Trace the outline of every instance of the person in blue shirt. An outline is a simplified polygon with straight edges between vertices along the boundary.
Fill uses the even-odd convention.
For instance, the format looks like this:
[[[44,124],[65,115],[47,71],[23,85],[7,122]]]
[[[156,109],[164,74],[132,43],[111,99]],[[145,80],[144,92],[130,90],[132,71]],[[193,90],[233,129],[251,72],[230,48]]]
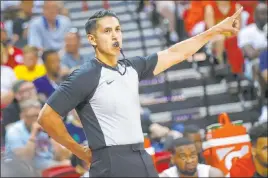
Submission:
[[[43,52],[42,59],[45,66],[47,72],[46,75],[41,77],[37,79],[33,82],[42,101],[46,101],[47,98],[54,92],[57,87],[59,82],[60,82],[61,77],[60,76],[60,59],[57,51],[53,50],[47,50]]]
[[[61,165],[66,165],[70,164],[70,161],[66,159],[69,158],[71,154],[68,150],[57,143],[54,140],[50,139],[47,133],[43,132],[41,126],[37,122],[38,115],[40,111],[41,107],[40,103],[36,100],[26,100],[20,104],[21,110],[21,119],[8,127],[7,126],[6,141],[6,156],[12,158],[17,156],[17,157],[30,163],[37,169],[41,171],[52,166]]]

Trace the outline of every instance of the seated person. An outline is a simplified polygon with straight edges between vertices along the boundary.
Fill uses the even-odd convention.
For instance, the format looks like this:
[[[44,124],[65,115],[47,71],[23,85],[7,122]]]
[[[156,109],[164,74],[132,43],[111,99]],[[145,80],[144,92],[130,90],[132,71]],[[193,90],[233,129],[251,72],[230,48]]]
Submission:
[[[2,43],[1,44],[1,106],[4,107],[11,103],[13,99],[14,95],[13,97],[12,86],[13,84],[17,79],[13,70],[13,69],[8,66],[3,65],[7,63],[8,57],[6,49]]]
[[[15,44],[16,47],[23,48],[27,43],[27,35],[28,23],[30,22],[32,15],[33,1],[22,1],[20,5],[20,10],[18,14],[18,17],[14,20],[13,25],[13,30],[12,43]]]
[[[3,131],[4,133],[2,134],[5,134],[5,128],[7,128],[10,124],[20,120],[20,114],[21,110],[19,104],[20,103],[23,101],[30,99],[38,99],[37,93],[33,83],[24,81],[23,80],[19,80],[15,82],[12,88],[12,91],[14,95],[14,98],[12,102],[6,107],[2,110],[2,116],[3,118],[2,123],[4,127]]]
[[[43,64],[37,64],[38,60],[38,49],[35,47],[25,46],[23,50],[23,55],[24,55],[23,59],[24,63],[23,65],[19,65],[14,68],[14,72],[15,72],[17,78],[20,80],[32,81],[46,74],[46,70]]]
[[[42,59],[47,73],[43,76],[39,78],[38,78],[33,82],[36,88],[40,98],[45,102],[49,97],[55,90],[57,88],[58,84],[60,81],[60,59],[57,51],[53,50],[47,50],[43,52]]]
[[[268,171],[267,167],[268,163],[268,133],[267,126],[268,128],[267,121],[266,123],[260,124],[255,126],[250,129],[249,134],[251,139],[252,145],[252,156],[247,156],[237,160],[232,167],[230,171],[230,177],[267,177],[268,175]]]
[[[4,23],[1,22],[1,29],[0,27],[1,33],[1,42],[7,50],[8,58],[7,63],[6,61],[5,65],[11,67],[12,69],[16,66],[23,63],[22,56],[22,50],[16,47],[11,44],[11,40],[8,38],[7,31],[6,31]]]
[[[68,160],[71,154],[68,150],[51,139],[49,137],[44,131],[43,133],[41,126],[37,123],[37,119],[41,108],[39,101],[35,100],[27,100],[20,104],[21,110],[21,120],[16,122],[8,127],[6,135],[6,151],[7,157],[11,157],[16,156],[19,158],[31,163],[35,168],[41,171],[48,168],[53,166],[64,165],[70,165],[70,160]]]
[[[78,30],[79,29],[73,28],[66,34],[64,41],[65,39],[65,52],[62,57],[61,59],[61,63],[63,70],[67,71],[68,74],[72,72],[75,69],[82,65],[86,61],[90,59],[90,56],[88,55],[84,55],[80,54],[79,50],[81,42],[80,37]]]
[[[242,50],[245,57],[245,75],[248,79],[252,80],[254,79],[253,70],[253,66],[259,63],[259,58],[261,51],[266,50],[267,48],[267,35],[264,29],[264,27],[267,22],[267,4],[265,3],[260,3],[256,6],[255,13],[255,23],[253,23],[246,27],[241,30],[238,35],[238,45]]]
[[[30,46],[34,46],[38,48],[38,49],[42,51],[50,49],[60,50],[61,48],[64,44],[64,37],[65,35],[68,31],[71,25],[71,22],[69,18],[64,16],[60,15],[60,10],[59,3],[55,1],[44,1],[43,10],[43,15],[37,17],[32,20],[31,21],[29,25],[28,36],[28,43]]]
[[[226,18],[231,16],[241,7],[238,3],[231,1],[222,1],[216,0],[218,1],[212,1],[206,5],[205,10],[205,21],[207,29],[208,29],[220,22]],[[223,57],[224,51],[224,44],[225,38],[231,36],[231,34],[227,33],[229,34],[223,34],[216,37],[211,41],[212,49],[213,52],[216,58],[218,63],[223,63],[224,55]]]
[[[203,153],[202,146],[202,137],[199,131],[201,130],[195,125],[188,125],[186,126],[185,126],[183,135],[191,141],[194,142],[198,153],[198,157],[199,163],[205,163],[204,156],[203,158],[202,151]]]
[[[186,138],[182,137],[175,140],[174,140],[172,148],[172,157],[171,159],[173,166],[165,170],[161,173],[160,172],[159,177],[224,177],[224,174],[218,169],[208,165],[198,163],[198,153],[195,146],[194,142],[192,142]]]
[[[260,71],[262,75],[262,76],[266,83],[268,83],[268,51],[267,49],[261,53],[259,58],[260,60]]]

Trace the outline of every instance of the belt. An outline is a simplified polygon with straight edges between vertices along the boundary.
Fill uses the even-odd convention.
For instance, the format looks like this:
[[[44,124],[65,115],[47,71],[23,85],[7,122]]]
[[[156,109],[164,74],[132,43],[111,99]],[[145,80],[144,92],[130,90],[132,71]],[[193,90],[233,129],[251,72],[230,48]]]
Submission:
[[[97,151],[104,149],[108,149],[120,151],[135,151],[133,152],[138,151],[145,150],[144,147],[144,143],[135,143],[137,144],[132,144],[120,145],[116,145],[108,146],[98,149],[92,150],[92,152]]]

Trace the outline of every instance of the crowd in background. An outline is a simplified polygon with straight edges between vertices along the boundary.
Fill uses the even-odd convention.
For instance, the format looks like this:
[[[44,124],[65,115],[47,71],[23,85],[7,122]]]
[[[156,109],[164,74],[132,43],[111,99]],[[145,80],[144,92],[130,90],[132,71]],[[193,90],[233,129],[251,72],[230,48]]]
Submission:
[[[27,164],[31,165],[38,174],[50,167],[58,165],[71,165],[76,167],[76,171],[82,174],[86,172],[87,166],[63,147],[50,138],[37,123],[37,118],[42,106],[62,81],[73,71],[94,55],[81,55],[79,49],[81,42],[80,32],[73,26],[69,17],[69,13],[62,2],[54,1],[1,1],[1,13],[5,12],[5,17],[1,17],[1,138],[1,144],[5,157],[26,160]],[[145,1],[141,10],[149,11],[153,4],[161,17],[169,20],[169,42],[173,44],[182,40],[198,34],[218,23],[225,18],[231,15],[243,5],[244,10],[241,16],[241,30],[237,38],[237,45],[242,50],[245,61],[244,66],[245,77],[253,82],[261,78],[266,85],[268,81],[267,74],[268,67],[267,50],[267,2],[243,1]],[[202,144],[204,137],[197,126],[193,125],[186,126],[182,129],[169,128],[150,121],[150,111],[143,107],[141,115],[143,132],[148,134],[149,139],[163,143],[163,150],[173,154],[170,168],[180,169],[185,175],[195,169],[201,171],[202,167],[206,162],[203,156]],[[258,125],[251,130],[252,145],[254,152],[252,162],[252,157],[247,158],[248,162],[239,162],[234,169],[242,169],[248,166],[253,168],[245,172],[249,175],[267,176],[267,125]],[[75,111],[72,111],[63,119],[69,132],[78,143],[86,145],[86,138],[83,132],[81,123]],[[225,40],[229,38],[231,34],[221,34],[208,44],[218,64],[226,63],[227,59],[225,52]],[[267,103],[263,104],[261,123],[267,123]],[[194,156],[192,167],[188,169],[185,165],[188,160],[180,155]],[[219,176],[223,173],[215,168],[208,176]],[[160,175],[164,177],[174,173],[167,171]],[[184,22],[181,26],[177,27],[177,20]],[[233,169],[233,177],[239,171]],[[11,162],[6,164],[15,164]],[[85,1],[81,5],[82,8]]]

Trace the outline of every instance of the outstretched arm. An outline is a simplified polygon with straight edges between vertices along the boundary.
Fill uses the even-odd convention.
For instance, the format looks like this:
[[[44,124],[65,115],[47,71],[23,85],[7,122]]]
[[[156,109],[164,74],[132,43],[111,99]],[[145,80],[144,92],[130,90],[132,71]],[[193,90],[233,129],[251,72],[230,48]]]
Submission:
[[[153,73],[156,75],[173,66],[174,65],[179,63],[193,55],[195,53],[210,40],[215,36],[222,33],[227,32],[232,32],[233,34],[237,34],[240,27],[239,17],[243,9],[242,7],[232,16],[227,18],[218,24],[214,26],[208,30],[202,33],[191,38],[176,44],[165,50],[161,51],[157,53],[158,57],[158,61]]]

